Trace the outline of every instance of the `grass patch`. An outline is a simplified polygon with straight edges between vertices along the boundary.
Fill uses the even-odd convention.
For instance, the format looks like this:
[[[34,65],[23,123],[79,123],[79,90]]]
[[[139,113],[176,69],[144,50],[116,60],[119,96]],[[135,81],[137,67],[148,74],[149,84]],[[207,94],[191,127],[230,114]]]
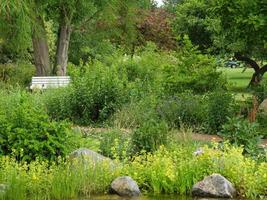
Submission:
[[[236,99],[241,101],[245,101],[248,97],[251,97],[251,93],[247,88],[248,85],[250,81],[254,71],[253,69],[247,68],[244,72],[244,68],[228,68],[224,67],[219,69],[226,77],[229,83],[229,87],[230,91],[234,93],[236,95]]]
[[[253,74],[253,69],[246,69],[244,72],[244,68],[220,68],[220,69],[227,78],[231,86],[230,87],[231,91],[238,92],[247,92],[246,88],[247,88],[248,85]]]

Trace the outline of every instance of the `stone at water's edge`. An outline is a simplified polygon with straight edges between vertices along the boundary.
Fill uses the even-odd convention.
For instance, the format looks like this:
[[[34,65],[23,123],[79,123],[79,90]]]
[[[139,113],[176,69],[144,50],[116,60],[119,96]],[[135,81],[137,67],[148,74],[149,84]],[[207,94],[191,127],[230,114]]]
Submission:
[[[115,193],[121,196],[127,196],[131,197],[136,196],[140,196],[141,194],[141,193],[137,184],[131,177],[127,176],[122,176],[124,177],[119,177],[114,180],[111,184],[111,192],[114,193]]]
[[[79,148],[81,149],[78,149],[72,152],[69,156],[71,159],[76,158],[85,158],[89,157],[93,159],[94,160],[99,161],[107,159],[107,158],[96,152],[89,149],[83,148]]]
[[[202,181],[201,181],[197,183],[193,186],[192,193],[193,196],[203,197],[222,198],[232,198],[236,195],[236,191],[232,183],[227,180],[226,178],[219,174],[213,174],[210,176],[205,177]]]
[[[95,165],[102,162],[108,162],[113,168],[114,166],[114,164],[111,159],[107,158],[96,152],[89,149],[84,148],[80,148],[72,152],[69,156],[70,159],[80,159],[85,162],[84,163],[84,164],[88,164],[88,162],[92,162]]]

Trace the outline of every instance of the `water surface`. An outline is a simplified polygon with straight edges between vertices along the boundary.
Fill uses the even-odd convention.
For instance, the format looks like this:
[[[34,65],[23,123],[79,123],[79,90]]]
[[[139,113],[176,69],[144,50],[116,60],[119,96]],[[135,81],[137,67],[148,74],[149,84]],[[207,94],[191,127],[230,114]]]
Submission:
[[[222,200],[224,199],[219,199],[211,198],[213,199],[207,198],[198,198],[186,196],[172,195],[152,195],[154,196],[148,195],[143,195],[140,197],[129,198],[125,197],[120,197],[116,195],[99,195],[97,196],[93,196],[85,198],[78,199],[81,200],[130,200],[128,199],[135,200]]]

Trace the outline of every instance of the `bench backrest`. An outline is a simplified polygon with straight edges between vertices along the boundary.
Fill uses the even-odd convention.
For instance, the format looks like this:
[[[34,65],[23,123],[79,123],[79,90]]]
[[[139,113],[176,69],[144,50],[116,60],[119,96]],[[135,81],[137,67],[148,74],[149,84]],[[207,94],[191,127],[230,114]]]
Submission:
[[[32,77],[32,81],[31,84],[30,89],[38,89],[55,88],[67,86],[70,82],[70,80],[71,80],[69,76],[47,76],[45,77]]]

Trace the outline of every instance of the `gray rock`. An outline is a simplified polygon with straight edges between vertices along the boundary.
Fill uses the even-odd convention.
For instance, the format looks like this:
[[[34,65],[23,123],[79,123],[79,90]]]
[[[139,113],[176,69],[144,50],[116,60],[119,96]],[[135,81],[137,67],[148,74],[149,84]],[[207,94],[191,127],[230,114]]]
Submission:
[[[89,149],[84,148],[80,148],[72,152],[69,156],[70,160],[75,160],[73,159],[80,161],[84,164],[87,165],[91,164],[95,166],[96,165],[100,163],[105,162],[109,163],[112,166],[110,167],[114,167],[114,164],[111,159],[108,158],[96,152]]]
[[[203,197],[222,198],[232,198],[236,195],[236,191],[231,182],[229,182],[226,178],[219,174],[213,174],[210,176],[208,176],[204,178],[205,179],[197,183],[193,186],[192,193],[193,196]]]
[[[141,193],[137,184],[131,177],[127,176],[122,176],[124,177],[119,177],[114,180],[111,184],[111,192],[114,193],[115,193],[121,196],[126,196],[130,197],[139,196],[141,195]]]

